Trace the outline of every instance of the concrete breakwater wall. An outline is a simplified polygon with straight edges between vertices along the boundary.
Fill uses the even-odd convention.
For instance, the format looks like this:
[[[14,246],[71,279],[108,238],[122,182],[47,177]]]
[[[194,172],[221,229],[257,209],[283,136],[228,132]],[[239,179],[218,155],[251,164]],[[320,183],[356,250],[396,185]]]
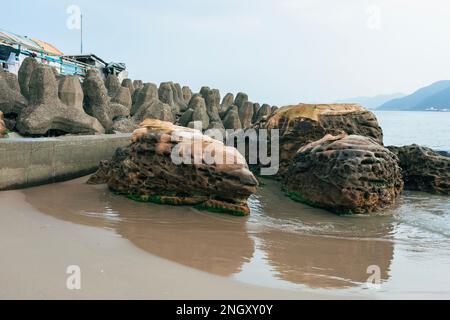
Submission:
[[[0,190],[16,189],[67,180],[89,174],[95,171],[100,161],[110,159],[117,148],[129,144],[131,134],[116,134],[112,135],[66,136],[52,138],[20,138],[0,139]]]

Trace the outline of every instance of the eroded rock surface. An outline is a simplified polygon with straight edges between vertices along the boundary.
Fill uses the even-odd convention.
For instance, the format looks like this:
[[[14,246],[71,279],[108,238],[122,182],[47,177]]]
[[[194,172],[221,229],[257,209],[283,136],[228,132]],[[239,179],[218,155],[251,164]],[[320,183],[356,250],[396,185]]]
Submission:
[[[287,106],[279,109],[268,117],[262,120],[253,127],[259,129],[268,129],[270,134],[270,129],[279,129],[280,141],[279,139],[280,157],[280,175],[285,173],[295,155],[299,149],[309,143],[319,140],[327,134],[337,135],[343,133],[367,136],[376,140],[379,144],[383,144],[383,134],[375,115],[371,112],[356,104],[298,104],[300,105]]]
[[[440,154],[429,148],[413,144],[408,146],[398,147],[389,146],[389,149],[399,157],[399,164],[402,169],[403,178],[405,185],[405,189],[410,190],[420,191],[437,194],[450,195],[450,158]]]
[[[0,138],[2,138],[7,137],[7,133],[8,131],[6,127],[6,125],[3,118],[3,114],[0,110]]]
[[[319,140],[302,147],[296,155],[283,183],[285,190],[292,199],[311,205],[323,208],[339,214],[362,214],[377,211],[391,206],[403,190],[403,184],[401,170],[397,163],[397,156],[371,138],[362,136],[342,134],[338,136],[327,135]]]
[[[247,200],[250,195],[256,192],[257,181],[249,170],[244,158],[235,148],[225,146],[223,143],[206,136],[197,130],[176,126],[169,122],[164,122],[157,120],[145,120],[133,134],[133,141],[130,146],[118,150],[111,161],[105,161],[101,163],[98,172],[91,177],[88,183],[107,183],[110,189],[116,192],[140,201],[150,201],[163,204],[180,205],[192,205],[198,208],[240,215],[249,214]],[[221,161],[208,162],[205,150],[209,150],[219,159],[234,159],[230,162]],[[179,156],[190,161],[189,163],[176,164],[171,155],[174,148]]]

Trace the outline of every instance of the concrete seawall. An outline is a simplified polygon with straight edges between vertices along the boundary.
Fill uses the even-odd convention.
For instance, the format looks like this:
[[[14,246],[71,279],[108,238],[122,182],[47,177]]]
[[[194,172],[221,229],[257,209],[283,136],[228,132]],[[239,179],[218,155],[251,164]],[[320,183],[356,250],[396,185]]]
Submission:
[[[113,135],[68,136],[53,138],[26,138],[0,139],[0,190],[7,190],[28,187],[71,179],[92,173],[98,166],[99,161],[111,158],[117,148],[130,144],[131,134],[117,134]]]

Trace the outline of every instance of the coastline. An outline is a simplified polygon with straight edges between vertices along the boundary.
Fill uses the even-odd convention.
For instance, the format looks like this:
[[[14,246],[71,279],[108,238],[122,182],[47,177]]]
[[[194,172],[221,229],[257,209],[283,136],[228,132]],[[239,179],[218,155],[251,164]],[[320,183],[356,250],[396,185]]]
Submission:
[[[213,275],[180,265],[152,255],[136,247],[127,240],[119,237],[114,232],[99,228],[79,225],[54,218],[40,212],[27,203],[23,191],[6,191],[0,193],[0,249],[2,253],[2,271],[0,275],[0,299],[189,299],[348,299],[352,297],[260,287],[241,283],[232,279]],[[66,268],[70,265],[79,265],[81,269],[81,290],[67,290],[66,285]]]

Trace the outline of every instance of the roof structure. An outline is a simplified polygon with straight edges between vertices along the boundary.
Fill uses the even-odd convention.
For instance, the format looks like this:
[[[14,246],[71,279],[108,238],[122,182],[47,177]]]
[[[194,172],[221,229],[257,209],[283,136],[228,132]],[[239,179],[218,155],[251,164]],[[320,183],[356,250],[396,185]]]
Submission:
[[[44,41],[37,39],[33,39],[23,36],[1,29],[0,30],[0,43],[4,43],[10,45],[19,45],[29,50],[40,52],[44,52],[50,55],[60,56],[64,54],[58,49],[54,46]]]

